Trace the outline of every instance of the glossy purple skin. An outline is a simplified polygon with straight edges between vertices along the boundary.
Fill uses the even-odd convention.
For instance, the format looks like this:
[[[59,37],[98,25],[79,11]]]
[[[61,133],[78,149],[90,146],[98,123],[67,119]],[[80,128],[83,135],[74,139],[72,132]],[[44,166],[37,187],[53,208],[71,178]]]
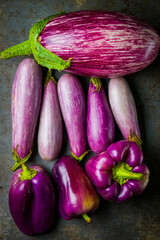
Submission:
[[[86,150],[86,128],[85,124],[86,118],[86,107],[85,98],[84,94],[83,89],[79,80],[77,77],[71,74],[67,73],[67,74],[62,75],[58,82],[58,95],[62,114],[67,131],[68,136],[71,148],[71,151],[78,157],[80,157]]]
[[[149,175],[150,173],[148,168],[143,162],[143,153],[139,147],[135,142],[130,142],[126,140],[122,140],[117,142],[110,145],[105,152],[103,152],[89,159],[85,167],[85,169],[91,181],[95,186],[97,190],[101,197],[107,200],[111,201],[122,202],[130,199],[134,195],[138,195],[142,193],[146,187],[149,181]],[[141,180],[130,179],[122,185],[121,185],[116,181],[113,178],[112,170],[116,165],[122,161],[126,162],[130,167],[133,167],[132,172],[139,173],[144,173],[144,178]]]
[[[88,143],[90,147],[93,152],[98,153],[105,151],[110,144],[113,143],[115,136],[115,128],[114,121],[104,90],[102,85],[101,88],[99,92],[94,90],[96,90],[96,89],[95,85],[91,82],[90,82],[88,91],[87,110],[87,123],[86,121],[87,135]]]
[[[148,66],[156,57],[158,53],[160,44],[160,39],[157,32],[148,24],[134,17],[122,13],[118,13],[103,11],[81,11],[65,14],[52,18],[45,26],[40,35],[40,42],[45,48],[54,53],[66,61],[72,57],[70,68],[64,70],[73,74],[90,77],[94,76],[102,78],[119,76],[123,76],[140,70]]]
[[[110,106],[114,116],[115,120],[116,121],[123,136],[127,141],[128,139],[130,134],[130,130],[136,134],[140,139],[141,136],[138,121],[137,112],[135,102],[132,93],[126,80],[122,77],[118,78],[114,78],[110,79],[108,89],[108,93]]]
[[[42,104],[40,116],[40,122],[38,132],[38,150],[40,155],[42,159],[47,160],[52,160],[56,159],[60,152],[62,146],[63,134],[62,118],[59,103],[57,91],[57,85],[51,80],[50,80],[44,90]]]
[[[80,215],[82,215],[86,213],[91,213],[95,211],[98,207],[99,205],[99,198],[94,188],[82,167],[78,164],[74,158],[70,156],[62,156],[55,164],[52,170],[52,173],[54,181],[58,188],[59,196],[59,210],[60,214],[64,219],[69,220]]]
[[[12,146],[14,150],[18,145],[17,152],[21,159],[28,155],[33,145],[33,141],[37,124],[40,109],[42,89],[42,73],[41,68],[34,59],[26,58],[19,65],[16,72],[13,83],[12,88],[11,110],[12,112]]]
[[[27,235],[33,235],[43,233],[49,230],[52,225],[54,220],[55,210],[55,194],[52,182],[46,171],[41,167],[37,165],[33,165],[31,168],[36,170],[37,174],[30,180],[20,180],[22,169],[18,169],[14,174],[12,178],[10,183],[9,194],[9,206],[11,214],[16,224],[21,231]]]

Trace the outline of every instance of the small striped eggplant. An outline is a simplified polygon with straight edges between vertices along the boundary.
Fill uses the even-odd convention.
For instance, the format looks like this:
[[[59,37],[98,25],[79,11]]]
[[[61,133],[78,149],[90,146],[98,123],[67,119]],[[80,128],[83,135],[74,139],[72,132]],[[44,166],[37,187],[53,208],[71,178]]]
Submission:
[[[44,91],[43,96],[42,105],[40,115],[40,120],[38,132],[38,150],[40,155],[42,159],[47,160],[52,160],[56,159],[60,152],[62,145],[63,133],[62,118],[59,103],[57,91],[57,84],[55,80],[51,75],[50,71],[49,70],[46,78]]]
[[[62,113],[62,114],[67,131],[68,136],[72,155],[77,159],[81,160],[86,153],[86,104],[83,89],[79,80],[79,79],[75,76],[71,74],[67,73],[63,75],[62,75],[58,82],[58,96]]]
[[[109,102],[115,119],[123,136],[126,140],[136,140],[139,145],[141,145],[141,141],[140,138],[141,136],[138,121],[137,112],[135,102],[131,91],[127,82],[123,77],[118,77],[120,78],[114,78],[110,79],[108,88]]]
[[[1,53],[1,58],[5,59],[19,55],[31,54],[32,53],[39,64],[50,69],[66,70],[73,74],[92,77],[98,77],[102,78],[122,76],[136,72],[146,67],[153,62],[158,53],[160,45],[160,38],[156,30],[151,26],[135,17],[120,13],[101,11],[96,11],[88,10],[64,14],[54,15],[42,20],[34,25],[33,26],[30,31],[29,40],[6,50]]]
[[[104,90],[102,85],[100,79],[95,78],[91,78],[88,91],[87,110],[87,135],[88,143],[90,147],[93,152],[98,153],[105,151],[110,144],[113,143],[115,135],[115,128],[114,121]]]
[[[87,215],[87,213],[91,213],[95,211],[98,207],[100,202],[99,197],[90,181],[85,172],[83,169],[73,157],[69,156],[63,156],[58,159],[58,160],[53,167],[52,172],[54,182],[58,189],[59,199],[59,210],[60,214],[64,219],[69,220],[75,217],[82,215],[87,222],[91,222],[91,218]]]
[[[144,158],[143,153],[139,146],[134,142],[126,140],[122,140],[111,144],[107,149],[107,150],[90,158],[86,164],[85,169],[91,181],[95,186],[100,196],[106,200],[120,203],[128,200],[135,195],[140,195],[144,191],[148,184],[150,172],[147,166],[143,162]]]
[[[51,180],[46,170],[38,165],[35,165],[30,168],[23,163],[22,168],[17,170],[14,174],[12,178],[10,183],[9,194],[9,206],[11,214],[15,222],[18,227],[24,234],[28,235],[32,235],[44,233],[50,229],[54,221],[55,211],[55,202],[56,204],[54,188]]]
[[[42,73],[41,68],[34,59],[26,58],[19,65],[16,72],[13,83],[12,88],[11,106],[12,118],[12,138],[13,158],[15,159],[16,163],[12,170],[16,170],[17,166],[18,168],[22,162],[26,162],[31,154],[32,150],[34,137],[38,119],[40,109],[42,89]]]

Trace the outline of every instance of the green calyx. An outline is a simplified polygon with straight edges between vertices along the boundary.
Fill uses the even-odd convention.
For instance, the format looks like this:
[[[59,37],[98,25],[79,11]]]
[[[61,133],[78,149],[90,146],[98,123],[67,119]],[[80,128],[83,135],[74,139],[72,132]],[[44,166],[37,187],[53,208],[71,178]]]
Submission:
[[[79,162],[83,160],[82,159],[86,156],[86,153],[87,155],[90,150],[87,150],[89,151],[85,151],[80,157],[77,157],[71,150],[71,154],[73,158]]]
[[[136,143],[140,148],[141,150],[142,148],[142,139],[141,141],[140,137],[137,136],[134,132],[135,131],[130,130],[130,134],[128,138],[129,141],[132,141]]]
[[[93,92],[99,92],[101,89],[102,84],[100,79],[95,77],[92,77],[90,80],[96,88]]]
[[[57,85],[57,83],[55,79],[52,75],[52,69],[49,69],[47,73],[47,75],[45,81],[44,87],[46,87],[49,82],[49,81],[53,81],[53,83]]]
[[[128,163],[122,162],[121,162],[112,169],[113,177],[113,179],[119,183],[121,185],[122,185],[128,181],[129,179],[142,180],[144,178],[144,174],[140,173],[136,173],[132,172],[132,169],[134,169],[127,164]]]
[[[30,31],[29,36],[29,40],[19,44],[7,49],[2,52],[1,53],[1,59],[6,59],[22,55],[28,55],[33,54],[35,59],[40,65],[48,68],[49,69],[56,69],[60,71],[61,71],[70,67],[70,62],[72,58],[68,59],[68,61],[67,62],[62,59],[55,54],[46,49],[40,44],[39,39],[40,34],[47,23],[53,18],[57,16],[63,14],[61,13],[54,15],[41,20],[41,21],[33,25]]]
[[[23,180],[21,181],[26,180],[28,180],[26,179],[31,180],[35,175],[36,177],[37,171],[34,169],[32,169],[28,167],[23,163],[22,162],[22,166],[21,164],[23,171],[21,173],[20,180]]]
[[[15,160],[15,164],[12,168],[12,171],[14,171],[20,166],[24,163],[27,162],[32,153],[32,150],[30,150],[29,154],[25,157],[22,159],[20,158],[17,152],[18,145],[17,144],[16,149],[13,149],[12,152],[13,159]]]

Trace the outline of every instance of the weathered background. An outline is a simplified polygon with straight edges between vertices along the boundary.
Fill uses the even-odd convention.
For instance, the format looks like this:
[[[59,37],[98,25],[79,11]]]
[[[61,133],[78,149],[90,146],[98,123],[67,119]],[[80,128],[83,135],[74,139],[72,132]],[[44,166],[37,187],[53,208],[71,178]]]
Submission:
[[[57,213],[57,218],[53,227],[47,234],[32,237],[36,240],[38,239],[83,240],[94,240],[98,239],[103,240],[160,240],[160,159],[159,155],[160,149],[160,54],[153,63],[147,68],[141,71],[126,77],[135,99],[142,136],[145,159],[145,163],[149,166],[151,173],[149,185],[142,195],[134,198],[126,203],[119,204],[111,203],[101,200],[101,204],[97,212],[92,215],[92,223],[88,224],[81,218],[65,221]],[[134,0],[72,0],[68,1],[58,0],[23,0],[19,1],[13,0],[0,0],[0,51],[18,43],[28,39],[28,34],[30,29],[33,24],[41,19],[58,12],[63,11],[67,12],[85,9],[117,11],[134,15],[148,22],[156,28],[160,34],[160,0]],[[19,57],[4,61],[0,60],[0,240],[27,240],[32,238],[21,233],[13,221],[8,208],[8,194],[9,184],[12,174],[11,167],[13,166],[11,136],[11,88],[15,72],[20,61],[26,57]],[[36,140],[33,154],[28,164],[37,163],[43,166],[51,173],[53,162],[48,163],[41,160],[37,151]],[[64,145],[61,154],[69,153],[70,147],[65,133]],[[85,78],[80,78],[86,94],[88,85],[89,79]],[[107,94],[107,90],[108,80],[102,80]],[[57,80],[61,74],[55,71],[55,76]],[[117,129],[116,138],[121,137]]]

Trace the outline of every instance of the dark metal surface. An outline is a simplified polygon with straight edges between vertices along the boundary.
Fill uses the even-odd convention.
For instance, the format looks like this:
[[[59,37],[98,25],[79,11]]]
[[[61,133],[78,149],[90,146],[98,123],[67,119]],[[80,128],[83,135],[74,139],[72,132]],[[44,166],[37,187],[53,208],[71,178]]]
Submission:
[[[160,240],[160,160],[159,156],[160,148],[160,54],[157,59],[147,68],[139,72],[126,77],[134,96],[137,108],[143,143],[143,149],[145,157],[145,163],[149,166],[151,173],[149,185],[142,195],[138,196],[127,202],[120,204],[112,203],[102,200],[99,208],[96,213],[92,214],[92,223],[88,224],[81,218],[75,219],[68,221],[63,220],[58,214],[52,229],[46,234],[38,236],[34,236],[33,239],[40,239],[83,240],[94,240],[98,239],[103,240]],[[155,27],[160,34],[160,0],[140,0],[72,0],[68,1],[58,0],[42,0],[32,1],[0,0],[0,51],[18,43],[28,39],[28,34],[30,29],[33,24],[41,19],[58,12],[63,11],[69,12],[84,9],[103,9],[111,11],[117,11],[131,14],[147,21]],[[11,89],[14,76],[19,63],[24,57],[19,57],[4,61],[0,60],[0,144],[0,239],[7,240],[27,240],[31,238],[20,232],[13,221],[8,208],[8,194],[9,184],[12,174],[11,168],[14,163],[12,157],[11,130],[11,115],[10,111],[11,105]],[[45,167],[50,174],[54,162],[45,162],[41,160],[37,152],[36,139],[35,140],[34,152],[28,164],[37,163]],[[65,137],[61,154],[69,153],[70,149],[68,141],[65,132]],[[80,79],[86,94],[88,85],[89,79],[80,77]],[[107,94],[107,88],[108,80],[102,80]],[[57,80],[62,73],[55,71],[55,76]],[[116,135],[116,139],[121,138],[117,129]]]

